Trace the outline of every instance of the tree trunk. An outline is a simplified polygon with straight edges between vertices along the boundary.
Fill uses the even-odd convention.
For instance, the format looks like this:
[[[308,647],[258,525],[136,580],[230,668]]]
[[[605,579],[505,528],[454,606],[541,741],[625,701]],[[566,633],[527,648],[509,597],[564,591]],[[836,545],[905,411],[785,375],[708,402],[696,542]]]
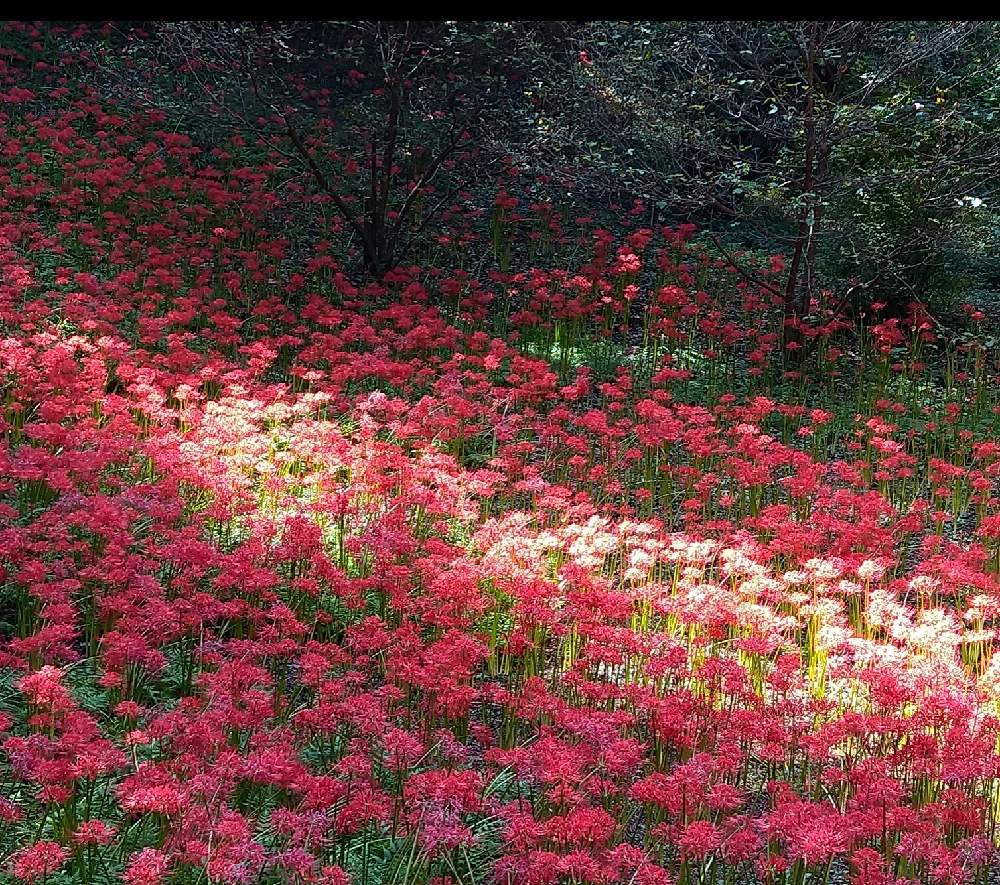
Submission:
[[[800,188],[802,206],[797,224],[793,255],[789,266],[784,293],[783,327],[782,340],[787,359],[794,364],[798,362],[802,345],[799,323],[808,309],[815,258],[815,230],[818,206],[814,191],[815,186],[816,144],[815,105],[816,23],[811,27],[806,49],[806,99],[804,123],[803,170]],[[804,293],[800,293],[801,274],[804,258],[807,279]]]

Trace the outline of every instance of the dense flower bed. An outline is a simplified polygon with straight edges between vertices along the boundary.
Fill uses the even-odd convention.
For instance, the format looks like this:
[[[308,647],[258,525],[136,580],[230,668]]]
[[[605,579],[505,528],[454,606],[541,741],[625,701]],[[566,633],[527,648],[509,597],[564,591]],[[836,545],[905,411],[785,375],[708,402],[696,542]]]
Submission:
[[[126,114],[45,67],[41,41],[35,55],[9,49],[0,66],[5,133],[0,181],[0,365],[3,375],[0,462],[0,668],[0,851],[17,882],[346,882],[657,883],[806,882],[847,875],[856,883],[985,881],[994,858],[1000,775],[996,633],[1000,561],[996,374],[992,355],[975,339],[945,348],[925,314],[850,324],[829,314],[804,329],[804,359],[780,352],[780,305],[706,254],[689,228],[607,233],[501,192],[481,244],[501,252],[531,224],[553,240],[588,244],[576,266],[517,267],[480,275],[461,264],[406,267],[360,289],[349,281],[334,243],[305,242],[285,228],[300,198],[234,145],[203,151],[154,112]]]

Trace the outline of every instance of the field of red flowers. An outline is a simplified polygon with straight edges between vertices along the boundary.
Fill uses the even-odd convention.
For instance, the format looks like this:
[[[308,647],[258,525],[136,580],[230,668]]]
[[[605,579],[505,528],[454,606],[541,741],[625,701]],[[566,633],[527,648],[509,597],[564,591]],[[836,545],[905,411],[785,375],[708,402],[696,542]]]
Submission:
[[[781,353],[781,305],[706,252],[692,228],[603,230],[520,199],[512,177],[487,218],[455,220],[498,254],[523,237],[534,251],[475,273],[458,237],[434,266],[409,265],[360,288],[349,280],[335,244],[305,240],[288,223],[302,194],[274,187],[268,161],[237,144],[204,151],[148,110],[127,115],[66,76],[44,35],[10,27],[0,67],[0,368],[0,856],[2,881],[33,883],[399,883],[541,885],[560,883],[985,883],[995,862],[1000,792],[1000,657],[993,657],[1000,601],[999,393],[992,341],[974,334],[983,317],[969,309],[969,335],[947,340],[918,305],[905,318],[845,320],[818,305],[796,352]],[[577,263],[552,264],[545,243],[575,243]]]

